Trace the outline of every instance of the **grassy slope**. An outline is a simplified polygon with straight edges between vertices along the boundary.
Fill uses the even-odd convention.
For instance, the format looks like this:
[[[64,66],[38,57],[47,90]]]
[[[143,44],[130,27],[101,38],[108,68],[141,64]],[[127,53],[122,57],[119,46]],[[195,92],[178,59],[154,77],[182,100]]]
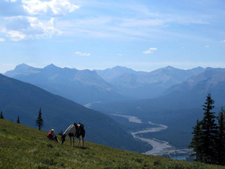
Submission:
[[[126,151],[88,142],[85,142],[85,148],[75,147],[71,147],[69,144],[69,140],[67,137],[65,144],[62,145],[53,141],[48,140],[46,136],[47,132],[39,130],[9,121],[0,119],[0,168],[37,168],[41,169],[54,168],[86,168],[90,169],[95,168],[165,168],[169,167],[174,168],[178,167],[179,168],[223,168],[218,166],[211,166],[198,163],[192,163],[181,161],[177,161],[166,158],[159,157],[140,154],[133,152]]]

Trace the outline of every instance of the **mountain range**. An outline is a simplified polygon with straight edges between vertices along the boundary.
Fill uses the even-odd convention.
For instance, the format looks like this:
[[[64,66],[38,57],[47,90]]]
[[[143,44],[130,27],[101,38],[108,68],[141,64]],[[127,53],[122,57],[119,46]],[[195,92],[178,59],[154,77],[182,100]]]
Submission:
[[[156,70],[151,72],[135,71],[131,69],[125,67],[117,66],[116,67],[103,70],[97,70],[93,71],[87,70],[81,70],[66,68],[60,68],[52,64],[47,66],[42,69],[29,66],[25,64],[18,65],[14,70],[6,72],[5,75],[19,80],[33,84],[46,90],[52,93],[57,94],[64,97],[84,105],[89,103],[93,103],[118,101],[122,101],[132,99],[143,99],[154,98],[160,96],[162,92],[170,87],[175,84],[179,84],[197,73],[203,69],[200,67],[188,70],[183,70],[174,68],[170,66]]]
[[[197,73],[201,71],[203,68],[199,67],[193,69],[185,70],[174,68],[170,66],[163,68],[161,68],[151,72],[135,71],[131,69],[123,67],[116,66],[116,67],[103,70],[97,70],[98,75],[102,77],[105,80],[114,86],[123,93],[128,96],[138,99],[154,98],[160,96],[163,91],[176,84],[178,84],[186,80]]]
[[[168,126],[167,130],[156,133],[152,133],[150,137],[158,138],[168,141],[172,144],[179,147],[186,148],[190,142],[192,129],[195,124],[197,119],[201,119],[203,115],[202,105],[204,104],[207,94],[211,93],[212,97],[215,101],[215,112],[218,112],[225,103],[225,69],[217,68],[206,68],[198,67],[193,69],[185,70],[177,69],[170,66],[150,72],[136,71],[125,67],[117,66],[113,68],[109,68],[104,70],[81,70],[65,68],[59,68],[54,65],[50,65],[42,69],[34,68],[24,64],[18,66],[13,70],[5,73],[5,75],[40,87],[48,91],[84,105],[90,102],[89,108],[105,113],[115,120],[127,131],[139,130],[143,127],[139,124],[132,124],[117,117],[110,114],[130,115],[142,119],[146,124],[149,120],[154,123],[164,124]]]
[[[50,92],[64,97],[74,101],[81,104],[86,104],[92,102],[112,101],[128,99],[124,95],[119,92],[115,87],[108,83],[99,76],[97,74],[95,71],[85,70],[81,70],[66,68],[60,68],[52,64],[47,66],[42,69],[38,68],[34,68],[25,64],[22,64],[17,66],[14,70],[6,72],[5,75],[28,83],[33,84],[46,90]]]

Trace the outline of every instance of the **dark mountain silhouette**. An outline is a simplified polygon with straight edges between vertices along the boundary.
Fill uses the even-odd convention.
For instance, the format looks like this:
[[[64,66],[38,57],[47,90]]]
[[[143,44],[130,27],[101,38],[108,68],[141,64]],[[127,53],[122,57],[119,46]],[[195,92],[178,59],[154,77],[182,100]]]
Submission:
[[[78,104],[70,100],[64,98],[60,96],[52,94],[36,86],[13,79],[0,74],[0,110],[2,110],[5,119],[11,120],[15,121],[18,116],[20,117],[20,123],[28,126],[35,127],[35,123],[38,116],[39,109],[41,108],[42,113],[42,117],[44,122],[43,130],[47,131],[53,127],[57,132],[63,131],[71,124],[75,122],[77,123],[80,122],[84,124],[86,131],[86,140],[93,142],[115,147],[129,150],[142,151],[140,147],[144,148],[143,143],[134,140],[132,136],[124,131],[116,122],[106,115],[100,112],[89,109]],[[57,71],[57,67],[53,67],[56,71]],[[45,68],[47,69],[51,67]]]
[[[34,68],[24,64],[17,66],[14,70],[6,72],[5,75],[26,82],[33,84],[46,90],[52,93],[57,94],[64,97],[79,103],[82,104],[86,104],[92,102],[101,102],[108,101],[123,100],[128,98],[117,91],[112,85],[108,83],[100,77],[99,77],[95,71],[85,70],[81,70],[66,68],[59,68],[52,64],[41,69]]]

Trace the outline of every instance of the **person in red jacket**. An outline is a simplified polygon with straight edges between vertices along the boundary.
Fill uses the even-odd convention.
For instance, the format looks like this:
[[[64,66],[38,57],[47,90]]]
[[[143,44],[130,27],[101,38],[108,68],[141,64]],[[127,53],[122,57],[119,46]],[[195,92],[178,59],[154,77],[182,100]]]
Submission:
[[[58,139],[54,132],[54,129],[51,129],[47,136],[50,140],[54,140],[58,142]]]

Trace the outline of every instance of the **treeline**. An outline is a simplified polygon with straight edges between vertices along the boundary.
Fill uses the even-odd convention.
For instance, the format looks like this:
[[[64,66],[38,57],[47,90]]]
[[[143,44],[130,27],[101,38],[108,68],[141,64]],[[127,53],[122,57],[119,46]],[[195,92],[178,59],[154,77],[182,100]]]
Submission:
[[[206,100],[206,101],[203,106],[204,115],[202,120],[197,120],[197,123],[195,127],[193,127],[193,133],[192,131],[193,136],[192,140],[189,146],[189,148],[193,148],[193,152],[195,152],[190,156],[195,157],[196,162],[197,161],[202,162],[209,164],[225,165],[225,111],[222,107],[218,115],[219,116],[215,116],[215,112],[211,111],[213,110],[215,101],[211,98],[211,94],[208,94]]]
[[[37,125],[40,131],[43,126],[44,124],[43,118],[42,120],[42,115],[41,108],[40,108],[37,119],[36,120],[36,127]],[[4,119],[3,112],[1,111],[0,115],[0,119]],[[18,115],[17,122],[18,123],[20,124],[20,118]]]

